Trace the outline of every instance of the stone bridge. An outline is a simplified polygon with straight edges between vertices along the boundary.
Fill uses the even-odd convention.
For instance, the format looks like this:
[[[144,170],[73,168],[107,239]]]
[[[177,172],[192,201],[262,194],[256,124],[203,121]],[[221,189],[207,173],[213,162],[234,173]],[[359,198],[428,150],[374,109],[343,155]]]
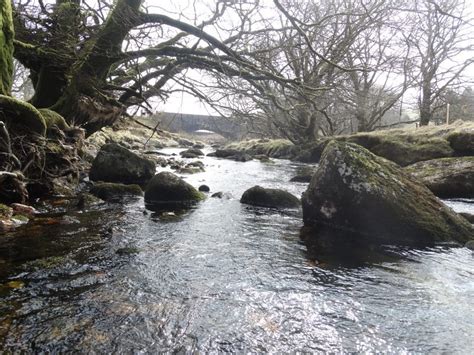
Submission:
[[[208,130],[216,133],[233,140],[237,139],[242,135],[243,129],[241,126],[220,116],[217,116],[194,114],[174,113],[168,112],[163,112],[148,116],[141,116],[139,119],[145,123],[146,122],[151,126],[155,126],[159,121],[160,123],[159,128],[173,132],[186,132],[192,134],[199,130]]]

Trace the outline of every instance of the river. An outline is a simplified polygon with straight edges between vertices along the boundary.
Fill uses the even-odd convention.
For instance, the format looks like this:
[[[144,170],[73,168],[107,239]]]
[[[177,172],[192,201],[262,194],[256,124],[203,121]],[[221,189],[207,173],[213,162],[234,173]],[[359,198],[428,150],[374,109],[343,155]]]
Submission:
[[[206,184],[214,191],[229,192],[234,198],[209,198],[188,212],[165,216],[145,211],[143,198],[131,199],[85,211],[72,210],[65,214],[47,216],[15,232],[0,236],[0,351],[138,353],[209,351],[250,352],[406,352],[469,353],[473,352],[474,316],[474,257],[469,249],[443,246],[424,249],[392,248],[394,257],[375,262],[350,265],[342,263],[315,263],[308,255],[298,236],[302,223],[301,210],[280,211],[248,207],[238,202],[243,191],[254,185],[283,188],[299,196],[307,185],[288,181],[302,165],[281,160],[270,163],[255,161],[242,163],[205,157],[206,172],[186,176],[186,180],[195,186]],[[449,201],[450,205],[459,210],[474,212],[472,201]]]

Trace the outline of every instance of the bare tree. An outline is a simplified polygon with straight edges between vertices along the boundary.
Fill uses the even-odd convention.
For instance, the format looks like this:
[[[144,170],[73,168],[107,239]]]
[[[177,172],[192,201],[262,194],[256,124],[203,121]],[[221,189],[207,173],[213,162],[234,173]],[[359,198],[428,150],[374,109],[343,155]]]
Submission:
[[[409,44],[416,50],[415,73],[419,89],[418,105],[420,114],[420,125],[428,125],[439,107],[434,103],[451,87],[457,84],[465,70],[474,62],[471,54],[468,58],[463,60],[462,56],[467,54],[473,50],[472,39],[472,26],[465,18],[466,5],[464,0],[421,0],[409,4],[405,12],[411,21],[411,26],[404,32],[411,34],[405,38]]]

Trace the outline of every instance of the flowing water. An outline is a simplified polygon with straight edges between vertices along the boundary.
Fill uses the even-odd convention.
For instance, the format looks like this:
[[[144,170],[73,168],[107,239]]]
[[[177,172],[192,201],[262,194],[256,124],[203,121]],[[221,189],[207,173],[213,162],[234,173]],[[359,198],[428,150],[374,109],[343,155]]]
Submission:
[[[47,352],[128,352],[139,353],[209,351],[252,352],[326,351],[335,352],[427,352],[472,353],[474,334],[474,256],[467,248],[439,247],[421,250],[405,249],[391,250],[397,257],[368,264],[351,265],[322,263],[315,265],[299,240],[299,230],[302,225],[301,210],[280,211],[254,208],[239,204],[238,199],[245,190],[254,185],[284,188],[299,196],[305,189],[307,184],[287,182],[301,166],[284,160],[272,164],[255,161],[242,163],[205,157],[206,172],[185,177],[194,187],[204,183],[211,187],[211,192],[221,191],[231,193],[235,198],[209,198],[193,209],[174,216],[144,212],[143,199],[135,199],[86,211],[73,210],[64,215],[46,217],[13,233],[0,236],[0,350]],[[453,208],[474,211],[472,201],[451,201]]]

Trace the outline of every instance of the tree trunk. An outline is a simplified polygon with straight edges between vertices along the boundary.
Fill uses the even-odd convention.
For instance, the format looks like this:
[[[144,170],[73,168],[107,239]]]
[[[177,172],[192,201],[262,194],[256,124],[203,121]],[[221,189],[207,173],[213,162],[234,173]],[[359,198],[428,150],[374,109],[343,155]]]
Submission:
[[[119,57],[122,43],[129,31],[139,23],[138,11],[143,0],[119,0],[115,6],[93,44],[88,47],[87,51],[82,54],[84,59],[79,68],[75,71],[69,84],[62,96],[52,108],[54,111],[58,112],[67,119],[69,123],[83,126],[88,136],[103,127],[114,123],[123,113],[125,109],[120,103],[107,95],[102,90],[106,82],[106,79],[111,67]]]
[[[13,26],[11,2],[10,0],[2,0],[0,3],[0,95],[10,95],[13,77],[13,46],[14,30]]]
[[[432,118],[431,101],[432,92],[431,87],[431,83],[427,81],[423,83],[422,94],[422,95],[420,99],[419,109],[420,113],[420,126],[427,126],[430,122]]]

